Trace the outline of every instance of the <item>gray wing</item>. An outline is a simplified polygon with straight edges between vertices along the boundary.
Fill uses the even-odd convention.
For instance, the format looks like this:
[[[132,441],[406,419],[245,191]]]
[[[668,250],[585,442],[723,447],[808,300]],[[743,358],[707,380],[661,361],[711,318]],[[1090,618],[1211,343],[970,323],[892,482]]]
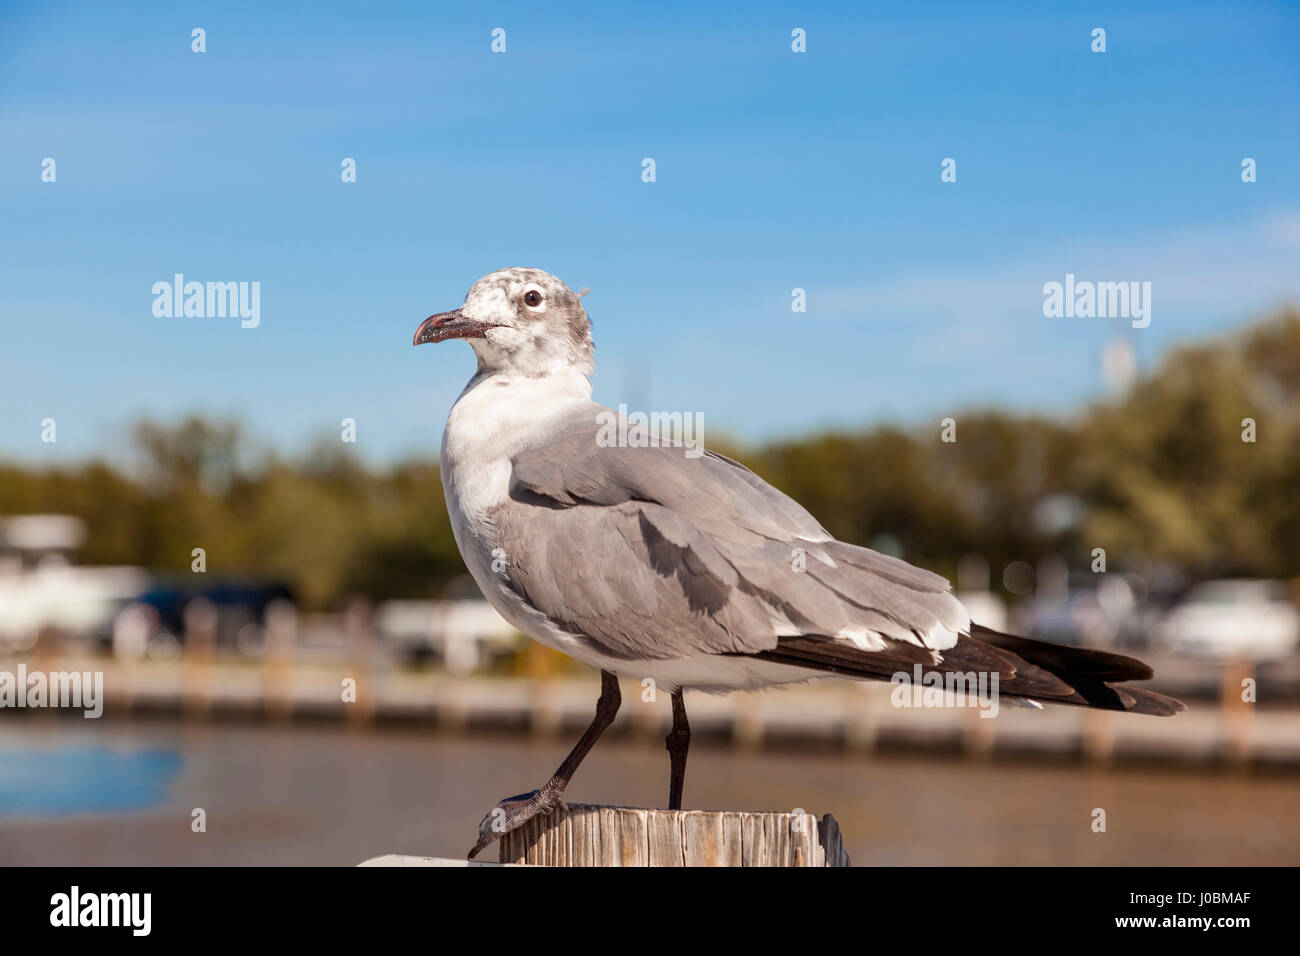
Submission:
[[[508,559],[507,578],[516,592],[555,623],[588,640],[606,655],[626,659],[658,659],[771,650],[782,636],[809,635],[842,641],[865,650],[889,652],[900,644],[943,650],[969,628],[969,617],[942,577],[873,551],[834,540],[802,507],[736,462],[712,453],[675,447],[615,447],[601,443],[599,414],[615,414],[593,403],[589,411],[572,415],[542,443],[514,456],[510,497],[492,516]]]

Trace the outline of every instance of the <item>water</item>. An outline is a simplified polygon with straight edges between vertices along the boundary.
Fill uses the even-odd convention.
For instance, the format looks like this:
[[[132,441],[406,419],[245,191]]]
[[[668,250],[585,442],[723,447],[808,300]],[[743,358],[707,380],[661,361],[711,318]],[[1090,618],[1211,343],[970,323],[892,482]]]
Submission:
[[[500,798],[539,786],[561,760],[573,741],[399,730],[360,731],[331,726],[242,726],[126,721],[85,728],[78,721],[17,720],[0,723],[0,864],[345,864],[390,852],[462,857],[483,814]],[[857,865],[932,864],[1300,864],[1300,778],[1128,769],[1108,771],[1077,766],[980,763],[954,757],[867,757],[850,755],[744,751],[702,744],[691,751],[686,788],[686,808],[793,809],[835,813]],[[568,791],[574,801],[660,807],[666,799],[668,763],[662,745],[624,737],[600,741]],[[205,810],[207,832],[194,833],[191,824],[196,807]],[[1092,831],[1093,811],[1106,810],[1107,832]]]
[[[173,749],[136,749],[121,751],[101,746],[71,744],[57,749],[12,747],[0,748],[0,817],[27,815],[44,816],[99,812],[120,812],[159,806],[166,801],[169,788],[183,766],[181,755]]]

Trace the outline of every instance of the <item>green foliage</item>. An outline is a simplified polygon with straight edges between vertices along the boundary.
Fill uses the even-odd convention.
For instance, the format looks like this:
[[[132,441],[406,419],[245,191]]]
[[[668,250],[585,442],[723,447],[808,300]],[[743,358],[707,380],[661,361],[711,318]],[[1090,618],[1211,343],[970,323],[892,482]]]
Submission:
[[[899,541],[907,558],[952,576],[961,555],[980,552],[994,567],[1062,552],[1084,566],[1093,547],[1105,547],[1114,568],[1172,561],[1194,574],[1300,575],[1300,312],[1288,310],[1236,337],[1178,349],[1123,399],[1094,405],[1066,422],[991,410],[957,414],[957,442],[941,443],[938,422],[923,428],[823,434],[753,450],[719,449],[742,460],[808,508],[837,537],[864,544],[888,534]],[[135,467],[127,471],[98,461],[77,468],[36,470],[0,465],[0,512],[77,514],[88,523],[89,537],[78,558],[86,563],[136,563],[164,572],[188,572],[192,547],[206,548],[209,567],[279,578],[293,584],[308,607],[333,607],[354,592],[377,598],[436,596],[449,579],[465,572],[450,530],[436,464],[411,460],[382,471],[367,468],[338,442],[320,442],[299,460],[288,461],[252,447],[237,424],[193,417],[172,426],[144,421],[134,428]],[[1079,520],[1056,527],[1041,520],[1041,503],[1055,496],[1080,503]],[[1257,442],[1242,442],[1243,418],[1255,419]]]

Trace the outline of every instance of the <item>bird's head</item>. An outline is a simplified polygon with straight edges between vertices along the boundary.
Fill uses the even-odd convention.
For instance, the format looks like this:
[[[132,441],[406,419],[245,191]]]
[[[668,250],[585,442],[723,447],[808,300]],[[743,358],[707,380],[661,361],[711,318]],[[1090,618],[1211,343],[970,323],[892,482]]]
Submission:
[[[594,351],[589,322],[579,296],[556,277],[539,269],[515,267],[492,272],[476,282],[467,293],[464,304],[458,309],[429,316],[415,332],[413,345],[459,338],[467,339],[478,357],[480,370],[511,372],[534,376],[575,369],[589,376],[594,368]]]

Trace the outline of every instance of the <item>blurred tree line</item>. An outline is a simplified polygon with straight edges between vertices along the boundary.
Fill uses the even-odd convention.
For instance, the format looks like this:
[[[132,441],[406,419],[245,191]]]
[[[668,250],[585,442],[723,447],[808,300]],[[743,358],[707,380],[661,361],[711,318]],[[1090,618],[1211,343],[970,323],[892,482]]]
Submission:
[[[1125,395],[1089,406],[1065,420],[991,410],[956,414],[956,442],[942,442],[938,422],[923,427],[828,433],[753,449],[720,446],[805,505],[833,535],[850,541],[887,547],[952,578],[963,554],[981,553],[994,568],[1060,554],[1074,567],[1087,568],[1094,548],[1105,548],[1110,570],[1173,563],[1191,575],[1300,576],[1300,312],[1291,308],[1234,336],[1176,349]],[[188,573],[192,547],[206,548],[208,569],[268,576],[292,583],[308,607],[330,607],[356,592],[381,598],[436,596],[448,580],[465,572],[447,518],[436,462],[407,461],[381,471],[367,468],[341,443],[324,441],[292,460],[255,448],[237,424],[193,417],[173,426],[144,421],[133,428],[134,467],[121,468],[99,461],[75,468],[39,470],[0,465],[0,514],[58,513],[82,516],[90,532],[77,560],[97,564],[140,564],[161,572]],[[1246,418],[1254,419],[1256,442],[1242,441]]]
[[[1093,548],[1105,548],[1109,569],[1175,564],[1191,576],[1226,575],[1289,577],[1300,575],[1300,311],[1289,309],[1236,335],[1172,350],[1155,370],[1123,396],[1086,407],[1065,421],[986,410],[956,415],[957,442],[941,443],[939,422],[919,431],[880,428],[865,433],[824,435],[767,447],[749,459],[759,472],[808,507],[835,536],[864,544],[882,532],[896,538],[908,559],[952,575],[961,554],[982,553],[995,569],[1017,559],[1033,563],[1050,554],[1064,556],[1072,567],[1088,568]],[[1244,419],[1254,419],[1254,442],[1243,441]]]

